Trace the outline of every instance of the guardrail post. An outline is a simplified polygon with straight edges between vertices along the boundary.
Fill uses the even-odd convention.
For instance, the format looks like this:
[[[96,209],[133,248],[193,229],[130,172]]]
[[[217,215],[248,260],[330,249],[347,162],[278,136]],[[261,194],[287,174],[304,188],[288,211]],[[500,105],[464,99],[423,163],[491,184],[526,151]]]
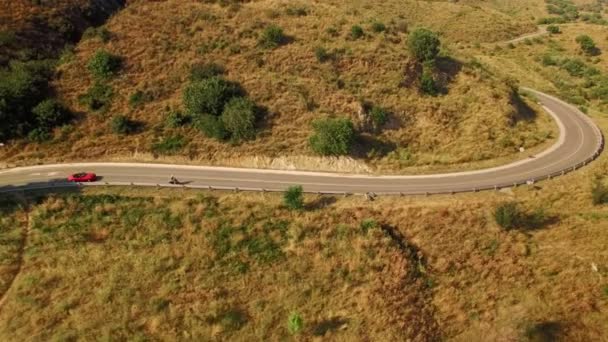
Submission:
[[[237,187],[235,187],[234,190],[234,192],[238,193],[239,192],[239,188]]]
[[[498,191],[498,186],[496,185],[494,185],[494,191]]]
[[[563,169],[561,172],[562,177],[563,176],[565,175],[565,171]]]

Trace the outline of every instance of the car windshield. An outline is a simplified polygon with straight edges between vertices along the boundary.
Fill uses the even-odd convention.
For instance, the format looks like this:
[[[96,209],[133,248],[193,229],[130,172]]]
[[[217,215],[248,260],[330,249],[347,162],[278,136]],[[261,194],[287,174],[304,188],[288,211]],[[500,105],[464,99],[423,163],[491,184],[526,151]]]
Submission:
[[[78,178],[80,178],[86,176],[86,173],[82,172],[81,173],[77,173],[73,175],[73,177]]]

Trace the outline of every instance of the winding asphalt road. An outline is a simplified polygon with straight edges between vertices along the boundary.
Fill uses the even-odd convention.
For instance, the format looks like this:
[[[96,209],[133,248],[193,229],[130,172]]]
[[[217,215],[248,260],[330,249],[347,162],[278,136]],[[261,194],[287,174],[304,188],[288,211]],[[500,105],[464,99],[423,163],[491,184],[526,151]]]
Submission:
[[[122,185],[167,186],[168,177],[172,174],[187,187],[204,188],[278,191],[295,184],[302,185],[306,192],[338,193],[417,194],[462,192],[507,187],[547,178],[571,171],[595,159],[603,149],[603,138],[600,131],[595,124],[576,108],[554,97],[529,89],[525,89],[535,94],[546,111],[554,117],[560,129],[560,135],[558,141],[548,149],[533,157],[503,166],[475,171],[442,174],[407,176],[379,176],[327,173],[193,166],[155,164],[99,163],[88,163],[47,165],[0,170],[0,192],[8,192],[28,188],[45,188],[59,186],[66,186],[65,179],[68,174],[80,171],[91,171],[101,176],[101,180],[90,185]]]

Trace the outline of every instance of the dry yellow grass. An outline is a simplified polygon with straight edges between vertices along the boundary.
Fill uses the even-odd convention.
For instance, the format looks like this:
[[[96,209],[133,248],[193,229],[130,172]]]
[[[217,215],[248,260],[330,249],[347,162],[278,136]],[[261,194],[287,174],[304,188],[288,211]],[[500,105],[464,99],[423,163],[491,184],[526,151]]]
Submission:
[[[243,4],[239,8],[173,0],[160,2],[138,1],[113,17],[106,26],[115,36],[106,46],[94,39],[78,44],[76,60],[60,68],[56,85],[59,94],[73,110],[84,114],[71,133],[56,134],[62,138],[48,145],[17,144],[3,150],[1,156],[3,161],[10,163],[38,160],[75,160],[120,157],[149,153],[152,144],[162,136],[179,133],[187,137],[190,143],[179,155],[198,163],[251,165],[250,159],[270,159],[265,164],[274,164],[273,158],[304,159],[312,154],[307,144],[312,119],[328,115],[348,116],[356,120],[359,100],[365,100],[387,108],[394,114],[387,128],[376,138],[367,136],[358,149],[353,171],[371,168],[389,172],[412,166],[443,169],[450,165],[479,162],[513,155],[520,145],[533,147],[546,141],[552,130],[547,117],[539,112],[540,120],[523,120],[509,97],[510,91],[498,73],[492,74],[476,68],[466,55],[457,55],[458,61],[443,62],[445,72],[455,77],[448,86],[449,94],[434,98],[420,96],[415,88],[401,87],[408,58],[406,47],[406,27],[427,26],[440,32],[448,52],[455,42],[495,41],[532,30],[528,24],[519,22],[520,16],[508,15],[490,6],[437,2],[412,2],[408,5],[395,1],[384,2],[379,6],[360,1],[348,2],[297,3],[276,1],[257,1]],[[196,62],[214,62],[226,66],[228,79],[240,82],[253,100],[270,109],[266,124],[255,141],[236,146],[216,142],[191,129],[164,129],[163,124],[168,107],[181,108],[181,93],[186,84],[189,67]],[[86,61],[100,47],[125,57],[125,69],[111,84],[115,92],[114,103],[107,114],[88,113],[76,100],[92,83],[86,71]],[[272,23],[281,26],[294,41],[271,52],[257,47],[257,37],[263,28]],[[145,132],[125,138],[115,137],[107,127],[110,115],[125,114],[146,124]],[[129,109],[128,97],[140,89],[155,94],[155,100],[138,109]],[[317,45],[338,53],[335,62],[319,63],[315,58],[314,49]],[[366,33],[363,39],[349,40],[348,34],[352,25],[361,25]],[[321,160],[297,167],[309,169],[333,169],[332,163]],[[376,21],[383,22],[388,28],[387,33],[373,33],[370,25]],[[293,16],[286,14],[287,8],[304,8],[309,15]],[[387,147],[394,152],[382,157],[382,150]],[[327,33],[331,27],[338,36]]]

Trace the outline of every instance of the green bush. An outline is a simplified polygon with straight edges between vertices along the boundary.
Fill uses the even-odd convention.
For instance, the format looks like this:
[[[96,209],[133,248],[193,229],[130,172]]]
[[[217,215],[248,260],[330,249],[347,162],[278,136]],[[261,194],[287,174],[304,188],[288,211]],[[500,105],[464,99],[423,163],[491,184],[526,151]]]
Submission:
[[[218,116],[208,115],[210,114],[204,114],[195,119],[195,126],[201,131],[209,138],[214,138],[218,140],[224,140],[228,135],[224,127],[223,123]]]
[[[42,128],[35,128],[28,133],[28,140],[39,143],[50,140],[52,136],[48,129]]]
[[[312,124],[314,132],[313,133],[309,140],[310,145],[313,151],[321,155],[345,155],[349,153],[355,138],[354,126],[350,119],[344,118],[328,118],[315,120]]]
[[[321,47],[316,47],[315,50],[315,55],[317,60],[321,63],[323,63],[331,59],[331,55],[325,48]]]
[[[370,116],[374,125],[375,129],[378,129],[384,125],[388,120],[388,116],[389,114],[387,110],[381,107],[377,106],[373,106],[370,112]]]
[[[264,29],[261,36],[259,41],[259,45],[263,47],[263,48],[272,49],[276,48],[286,43],[287,38],[282,28],[276,25],[270,25]]]
[[[174,154],[180,151],[187,143],[184,137],[180,135],[175,135],[173,136],[165,137],[160,141],[152,145],[152,150],[157,153],[161,154],[168,155]]]
[[[601,178],[595,178],[592,184],[591,194],[592,196],[592,203],[595,205],[599,205],[608,203],[608,186],[607,186],[602,182]]]
[[[112,37],[112,35],[108,29],[104,27],[99,27],[97,28],[93,27],[89,27],[83,32],[82,39],[91,39],[97,37],[103,42],[106,43],[110,41]]]
[[[577,43],[579,43],[581,49],[585,54],[590,55],[595,55],[599,54],[598,48],[597,47],[595,43],[591,37],[587,35],[580,35],[575,38]]]
[[[153,97],[150,93],[138,90],[129,97],[129,106],[132,108],[136,108],[147,102],[153,101]]]
[[[248,99],[240,97],[237,97],[232,99],[227,103],[221,116],[221,121],[225,129],[229,134],[232,141],[239,141],[253,139],[255,136],[255,129],[254,125],[255,121],[255,108],[253,103]]]
[[[433,74],[434,66],[432,61],[426,61],[423,66],[423,71],[420,78],[420,90],[425,94],[433,96],[438,93],[437,87],[435,82]]]
[[[383,32],[386,30],[386,26],[381,22],[373,22],[371,26],[373,32],[374,32],[378,33]]]
[[[288,188],[284,194],[283,199],[284,204],[288,209],[295,210],[300,210],[304,208],[304,201],[303,190],[302,186],[296,185],[298,186],[292,186],[288,187]]]
[[[498,225],[504,229],[509,230],[516,228],[519,225],[521,217],[521,213],[518,206],[515,202],[508,202],[500,205],[495,209],[494,214],[495,220]]]
[[[232,98],[240,94],[241,92],[238,86],[221,78],[215,76],[190,83],[184,92],[183,99],[184,106],[189,113],[194,116],[199,116],[207,114],[218,116],[222,113],[225,104]]]
[[[560,27],[556,25],[549,25],[547,28],[547,32],[551,33],[552,34],[557,34],[561,32]]]
[[[291,334],[298,334],[303,328],[303,320],[301,316],[296,312],[292,312],[289,316],[287,324],[288,324],[288,329]]]
[[[215,63],[198,63],[200,64],[195,64],[191,67],[190,72],[190,81],[199,81],[217,76],[222,76],[225,72],[224,67]]]
[[[362,27],[358,25],[355,25],[351,27],[350,33],[350,37],[355,40],[360,38],[364,36],[364,32]]]
[[[87,92],[79,97],[80,103],[87,106],[91,110],[95,111],[105,109],[110,105],[113,96],[113,92],[111,87],[105,83],[97,81],[87,90]]]
[[[102,79],[108,78],[114,76],[120,69],[122,65],[122,61],[121,57],[111,54],[104,50],[98,50],[89,61],[87,65],[88,70],[95,78]]]
[[[189,115],[185,115],[178,111],[171,111],[167,116],[165,119],[165,123],[167,127],[172,128],[176,128],[184,126],[190,123],[191,122],[191,118]]]
[[[112,118],[110,125],[111,129],[114,134],[121,135],[125,135],[133,133],[137,130],[137,123],[129,119],[123,115],[117,115]]]
[[[55,127],[65,123],[71,119],[70,113],[60,104],[56,100],[48,99],[43,101],[33,108],[32,113],[34,114],[36,122],[38,127],[45,130],[49,130]]]
[[[432,31],[422,28],[418,28],[411,33],[408,38],[408,47],[413,56],[420,62],[435,60],[439,52],[441,43],[437,35]]]

